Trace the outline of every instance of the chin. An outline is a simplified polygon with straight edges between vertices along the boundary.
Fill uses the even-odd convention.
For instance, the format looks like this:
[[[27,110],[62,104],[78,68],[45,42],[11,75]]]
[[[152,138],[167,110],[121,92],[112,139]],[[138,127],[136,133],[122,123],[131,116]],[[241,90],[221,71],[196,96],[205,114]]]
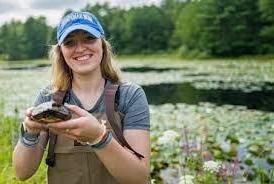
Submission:
[[[73,70],[74,72],[80,75],[85,75],[90,74],[97,71],[100,71],[100,65],[95,67],[93,66],[89,66],[91,67],[85,66],[78,67]]]

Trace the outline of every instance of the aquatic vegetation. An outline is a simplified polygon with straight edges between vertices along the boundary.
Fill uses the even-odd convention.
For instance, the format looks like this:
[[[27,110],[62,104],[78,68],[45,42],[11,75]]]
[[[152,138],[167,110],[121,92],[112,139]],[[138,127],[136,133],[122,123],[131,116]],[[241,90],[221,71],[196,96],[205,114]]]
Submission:
[[[269,183],[274,180],[274,143],[273,139],[274,129],[274,113],[248,109],[244,106],[226,105],[218,105],[204,102],[195,104],[177,103],[173,104],[167,103],[163,100],[160,105],[150,105],[151,121],[151,176],[154,183],[162,183],[165,178],[171,183],[202,183],[206,181],[217,181],[221,178],[234,176],[234,181],[245,182]],[[123,67],[145,67],[146,71],[123,72],[122,76],[125,81],[132,81],[142,85],[147,85],[169,83],[187,83],[198,89],[212,90],[216,89],[225,90],[229,89],[242,91],[246,93],[257,91],[272,91],[274,86],[274,65],[273,61],[260,62],[256,61],[208,61],[178,62],[158,61],[149,63],[143,62],[123,62],[118,64]],[[0,115],[0,124],[1,130],[0,143],[8,148],[0,150],[1,172],[0,183],[18,183],[12,174],[11,161],[11,154],[18,137],[19,124],[27,107],[32,106],[35,97],[39,89],[49,84],[49,67],[27,70],[0,70],[0,102],[1,106]],[[45,163],[42,167],[29,183],[45,183]],[[177,92],[192,96],[193,91],[184,92],[180,87]],[[203,149],[202,158],[197,151]],[[234,170],[238,164],[240,166],[235,174]],[[220,163],[217,168],[212,162]],[[200,172],[198,180],[196,170]],[[204,160],[211,161],[204,165]],[[168,94],[163,94],[169,99]],[[155,69],[149,71],[150,67]],[[187,133],[187,144],[185,141]]]
[[[175,104],[177,105],[167,104],[155,106],[151,106],[151,110],[152,130],[151,134],[152,146],[152,164],[151,168],[152,176],[160,180],[160,176],[161,170],[172,168],[178,169],[170,175],[177,177],[177,183],[181,175],[180,169],[184,165],[186,166],[185,170],[190,171],[203,169],[203,162],[197,150],[204,150],[202,153],[203,157],[223,164],[217,168],[222,170],[222,175],[227,176],[231,175],[235,162],[235,158],[237,158],[237,163],[240,168],[235,175],[235,181],[241,182],[258,180],[263,181],[270,181],[273,164],[271,164],[271,159],[266,159],[274,157],[274,148],[272,136],[273,132],[272,128],[274,120],[274,113],[264,112],[253,110],[249,110],[243,107],[233,106],[229,105],[219,106],[207,103],[202,103],[199,105]],[[177,137],[172,146],[168,144],[162,145],[155,141],[161,139],[163,135],[168,129],[169,132],[174,131],[181,135],[180,141]],[[256,145],[255,148],[250,149],[251,145]],[[209,172],[206,177],[212,176]],[[196,152],[193,157],[189,155]],[[210,169],[213,171],[217,171],[217,169]],[[183,136],[187,134],[187,139]],[[205,168],[211,168],[206,165]],[[183,160],[187,157],[187,161]]]

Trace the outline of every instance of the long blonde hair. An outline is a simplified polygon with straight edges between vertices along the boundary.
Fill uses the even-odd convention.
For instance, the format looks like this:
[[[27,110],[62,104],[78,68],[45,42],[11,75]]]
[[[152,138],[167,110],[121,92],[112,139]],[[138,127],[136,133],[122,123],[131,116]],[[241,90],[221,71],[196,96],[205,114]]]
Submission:
[[[51,60],[52,64],[52,76],[51,83],[52,91],[55,92],[59,90],[67,90],[71,87],[73,76],[72,70],[71,69],[66,63],[61,51],[60,46],[56,45],[53,45],[49,53],[49,59]],[[109,80],[114,83],[119,83],[120,81],[120,74],[119,76],[120,71],[119,69],[113,66],[112,59],[113,55],[111,46],[108,41],[102,38],[102,42],[103,56],[100,65],[102,75],[104,78]]]

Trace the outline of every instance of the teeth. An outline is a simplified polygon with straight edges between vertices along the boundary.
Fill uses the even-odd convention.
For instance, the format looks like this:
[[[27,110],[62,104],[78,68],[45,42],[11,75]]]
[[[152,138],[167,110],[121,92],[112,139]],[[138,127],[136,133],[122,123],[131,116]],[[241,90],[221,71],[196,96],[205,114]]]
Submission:
[[[86,60],[90,58],[90,55],[83,55],[85,56],[77,57],[76,60],[81,61]]]

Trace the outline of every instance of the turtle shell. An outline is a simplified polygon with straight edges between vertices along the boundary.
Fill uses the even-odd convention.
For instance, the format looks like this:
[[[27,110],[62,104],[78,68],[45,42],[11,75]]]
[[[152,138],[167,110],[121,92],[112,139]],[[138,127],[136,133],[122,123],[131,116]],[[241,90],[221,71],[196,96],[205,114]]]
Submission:
[[[54,101],[50,101],[41,104],[33,108],[31,118],[34,121],[44,123],[51,123],[58,122],[70,119],[71,118],[71,114],[69,110],[64,106],[62,105],[57,105]]]

